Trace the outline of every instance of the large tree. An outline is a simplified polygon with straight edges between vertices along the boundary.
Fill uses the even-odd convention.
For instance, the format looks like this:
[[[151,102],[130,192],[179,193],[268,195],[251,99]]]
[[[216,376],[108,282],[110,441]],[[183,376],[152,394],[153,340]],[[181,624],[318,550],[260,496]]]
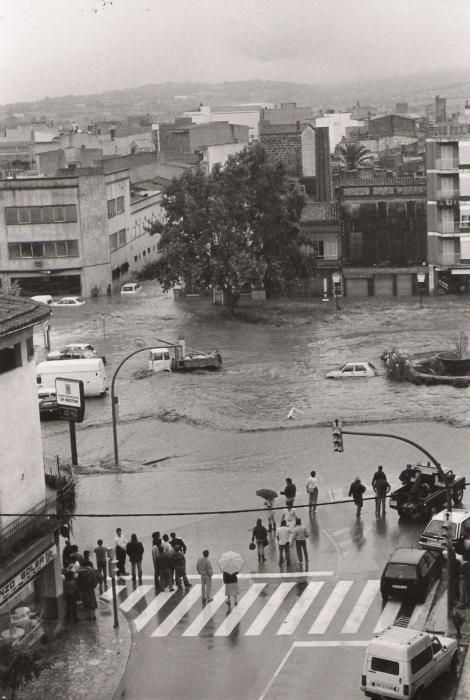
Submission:
[[[341,165],[345,170],[354,170],[361,166],[370,165],[373,159],[373,155],[366,147],[359,143],[351,142],[347,142],[339,146],[338,153]]]
[[[162,234],[158,245],[160,257],[155,266],[155,275],[166,290],[181,281],[206,288],[216,286],[223,290],[229,307],[233,309],[246,285],[265,288],[268,294],[288,281],[306,276],[313,270],[314,260],[300,235],[299,222],[304,202],[303,196],[288,180],[283,166],[270,164],[262,147],[253,146],[229,158],[225,167],[216,167],[208,177],[200,170],[186,173],[178,180],[173,181],[163,197],[165,222],[153,225],[153,231]]]

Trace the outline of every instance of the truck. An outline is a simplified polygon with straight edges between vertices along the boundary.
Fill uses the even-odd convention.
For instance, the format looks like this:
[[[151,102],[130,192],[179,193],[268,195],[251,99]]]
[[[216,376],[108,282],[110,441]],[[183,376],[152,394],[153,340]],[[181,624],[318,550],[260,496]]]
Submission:
[[[447,503],[447,489],[449,492],[455,506],[461,503],[465,487],[465,477],[456,476],[450,469],[445,472],[447,485],[443,480],[436,466],[429,463],[410,465],[400,476],[405,475],[402,480],[406,479],[402,486],[390,493],[390,508],[395,509],[401,517],[414,520],[431,518],[445,507]]]
[[[161,347],[152,348],[149,352],[148,359],[148,369],[155,372],[190,371],[203,369],[208,370],[217,370],[222,368],[222,357],[218,351],[206,352],[191,349],[186,347],[184,339],[180,339],[178,344]]]

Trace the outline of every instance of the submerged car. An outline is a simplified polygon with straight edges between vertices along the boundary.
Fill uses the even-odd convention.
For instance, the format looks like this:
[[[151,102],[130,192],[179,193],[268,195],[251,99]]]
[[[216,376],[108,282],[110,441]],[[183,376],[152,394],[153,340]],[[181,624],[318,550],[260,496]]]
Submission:
[[[428,593],[434,582],[440,577],[442,561],[441,553],[414,548],[397,548],[388,561],[381,576],[380,589],[382,598],[385,602],[390,596],[413,602],[423,603],[426,599]]]
[[[85,304],[85,300],[78,296],[72,296],[68,297],[64,297],[57,301],[52,303],[54,307],[68,307],[81,306]]]
[[[127,283],[122,286],[121,291],[121,295],[131,295],[139,293],[143,290],[143,288],[141,284],[137,282],[133,282],[131,283]]]
[[[76,359],[85,359],[97,357],[97,353],[91,344],[77,343],[75,344],[69,344],[60,350],[49,352],[47,356],[47,360]]]
[[[377,371],[374,365],[370,362],[347,362],[337,369],[330,371],[326,374],[326,378],[335,379],[357,378],[362,377],[372,377],[377,375]]]

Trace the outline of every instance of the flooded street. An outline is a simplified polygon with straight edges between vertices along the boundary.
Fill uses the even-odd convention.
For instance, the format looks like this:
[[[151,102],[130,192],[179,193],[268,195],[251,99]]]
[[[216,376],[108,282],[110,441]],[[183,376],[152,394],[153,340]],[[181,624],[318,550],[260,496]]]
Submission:
[[[103,512],[164,512],[239,508],[259,505],[253,491],[265,485],[279,490],[288,474],[302,486],[311,468],[319,469],[322,488],[342,495],[357,471],[367,483],[377,464],[383,463],[392,482],[405,462],[419,460],[422,455],[403,443],[382,439],[345,436],[345,453],[333,453],[330,423],[337,416],[350,428],[396,433],[417,441],[427,448],[446,466],[466,475],[468,471],[470,408],[469,390],[443,386],[419,386],[389,383],[379,357],[384,349],[419,351],[452,348],[452,339],[462,331],[470,333],[470,313],[466,298],[429,298],[420,310],[416,299],[341,300],[343,309],[336,315],[332,302],[290,302],[240,309],[240,319],[230,318],[201,298],[175,301],[152,283],[146,283],[144,292],[132,299],[90,299],[83,308],[55,310],[50,334],[53,350],[72,342],[90,342],[106,357],[108,378],[124,356],[136,349],[135,341],[158,346],[158,338],[174,342],[183,335],[189,347],[209,351],[218,348],[225,364],[220,372],[146,374],[147,352],[136,355],[121,369],[117,383],[120,418],[118,428],[121,469],[114,473],[110,398],[87,400],[85,423],[76,427],[80,463],[79,510],[88,512],[97,507]],[[346,381],[325,380],[324,372],[347,360],[372,361],[380,371],[377,378]],[[42,425],[46,453],[69,455],[68,426],[56,421]],[[88,540],[96,526],[90,520],[77,522],[76,528]],[[297,421],[287,421],[287,412],[294,405],[302,411]],[[105,534],[113,531],[114,522],[106,521]],[[42,335],[36,334],[35,343],[42,346]],[[185,519],[184,526],[202,518]]]

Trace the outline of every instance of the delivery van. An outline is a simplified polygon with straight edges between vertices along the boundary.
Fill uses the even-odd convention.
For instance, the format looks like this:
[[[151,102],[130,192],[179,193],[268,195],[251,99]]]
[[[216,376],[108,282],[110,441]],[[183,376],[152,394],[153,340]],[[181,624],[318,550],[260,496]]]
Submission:
[[[374,637],[368,644],[365,654],[361,685],[361,689],[368,698],[395,698],[403,700],[426,698],[425,689],[441,674],[448,671],[455,672],[457,668],[459,651],[456,640],[435,634],[398,626],[391,626]]]
[[[105,368],[103,362],[100,358],[91,358],[89,359],[82,359],[62,361],[46,361],[38,364],[36,368],[37,380],[38,385],[45,387],[55,386],[55,378],[62,378],[82,380],[84,385],[84,393],[86,397],[97,396],[104,396],[108,388],[108,383]]]

